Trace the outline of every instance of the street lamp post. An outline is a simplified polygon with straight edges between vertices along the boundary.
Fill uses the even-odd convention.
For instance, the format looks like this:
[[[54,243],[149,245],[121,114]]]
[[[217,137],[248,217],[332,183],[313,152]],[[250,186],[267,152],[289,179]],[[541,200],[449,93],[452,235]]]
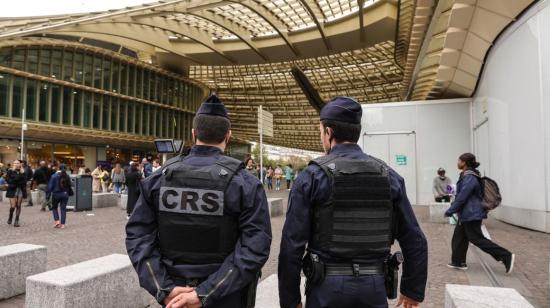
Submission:
[[[21,150],[21,155],[20,159],[23,160],[25,160],[24,143],[24,133],[26,129],[27,131],[27,125],[25,122],[25,110],[23,107],[22,112],[22,120],[21,125],[22,123],[21,130],[21,142],[20,146]]]

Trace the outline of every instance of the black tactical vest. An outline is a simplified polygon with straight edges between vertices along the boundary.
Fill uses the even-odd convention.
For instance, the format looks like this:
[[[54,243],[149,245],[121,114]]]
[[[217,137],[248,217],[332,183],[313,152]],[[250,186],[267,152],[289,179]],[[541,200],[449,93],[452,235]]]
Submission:
[[[329,255],[332,259],[344,262],[366,262],[378,256],[388,254],[393,240],[392,232],[393,210],[388,168],[383,162],[373,158],[366,160],[351,159],[333,156],[325,156],[309,163],[319,165],[328,176],[332,187],[332,191],[329,200],[324,204],[315,204],[313,208],[312,229],[312,234],[309,244],[311,248]]]
[[[186,164],[185,160],[171,164],[164,168],[159,195],[159,234],[160,250],[163,256],[178,264],[209,264],[222,263],[227,256],[233,251],[238,237],[238,218],[224,214],[226,190],[233,176],[244,167],[241,161],[225,156],[220,156],[219,160],[213,165],[202,167],[196,167]]]

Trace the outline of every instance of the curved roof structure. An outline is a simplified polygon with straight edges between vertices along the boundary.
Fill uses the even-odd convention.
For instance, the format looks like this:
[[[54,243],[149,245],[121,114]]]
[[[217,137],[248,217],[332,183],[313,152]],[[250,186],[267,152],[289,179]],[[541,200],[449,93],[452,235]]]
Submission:
[[[0,18],[0,45],[35,44],[51,42],[94,45],[131,56],[202,82],[221,97],[230,110],[235,136],[249,140],[257,140],[256,109],[260,104],[275,115],[275,138],[266,140],[274,144],[319,151],[317,112],[308,102],[290,73],[290,68],[296,66],[302,69],[323,99],[327,100],[337,95],[351,96],[363,103],[431,99],[447,97],[468,97],[473,94],[486,54],[499,33],[536,0],[499,1],[495,0],[214,0],[166,0],[134,7],[104,12],[38,17]]]

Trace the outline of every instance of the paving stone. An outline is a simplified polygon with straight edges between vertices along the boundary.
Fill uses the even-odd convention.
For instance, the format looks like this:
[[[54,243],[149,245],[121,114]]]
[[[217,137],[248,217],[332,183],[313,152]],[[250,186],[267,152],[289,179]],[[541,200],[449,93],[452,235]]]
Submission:
[[[0,300],[8,298],[25,293],[25,281],[27,277],[46,271],[47,257],[47,251],[45,246],[20,243],[0,247]]]
[[[514,289],[508,288],[485,287],[448,284],[446,286],[445,308],[489,308],[493,307],[506,308],[534,308],[529,302]]]
[[[449,218],[445,217],[444,215],[446,210],[450,207],[450,203],[431,203],[430,205],[429,203],[429,208],[430,222],[435,223],[441,223],[445,224],[449,223]]]
[[[283,214],[283,209],[284,207],[282,198],[268,198],[268,203],[270,215],[270,217],[275,217],[284,215]]]
[[[114,193],[93,193],[92,196],[92,208],[116,207],[119,203],[119,198],[118,194]]]
[[[117,254],[107,256],[68,266],[36,275],[27,278],[25,307],[30,308],[81,308],[122,307],[134,308],[147,306],[154,299],[146,291],[140,288],[137,276],[127,255]]]

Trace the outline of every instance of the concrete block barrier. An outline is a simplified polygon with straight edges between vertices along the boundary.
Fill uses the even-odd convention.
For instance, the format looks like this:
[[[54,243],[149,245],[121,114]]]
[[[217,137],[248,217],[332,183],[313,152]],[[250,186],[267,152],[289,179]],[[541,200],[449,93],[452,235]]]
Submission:
[[[270,217],[273,217],[282,216],[284,211],[283,206],[283,199],[281,198],[268,198],[268,203],[270,215]]]
[[[27,278],[25,307],[30,308],[81,308],[119,307],[136,308],[145,307],[155,300],[144,289],[140,288],[137,276],[127,255],[117,254],[107,256],[64,267],[33,276]]]
[[[449,218],[445,217],[444,216],[445,211],[449,208],[451,204],[449,203],[431,203],[430,205],[429,203],[429,208],[430,222],[435,223],[449,224]]]
[[[534,308],[529,302],[514,289],[508,288],[485,287],[477,286],[461,285],[447,284],[445,290],[445,308],[471,308],[488,307],[511,308]]]
[[[92,208],[116,207],[118,205],[119,201],[118,194],[114,193],[93,193],[92,196]]]
[[[25,285],[27,277],[40,273],[45,272],[47,268],[47,249],[43,246],[20,243],[20,244],[9,245],[0,247],[0,300],[8,298],[25,293]]]
[[[126,194],[121,194],[120,197],[120,201],[119,206],[122,208],[120,209],[126,210],[127,208],[128,195]]]

